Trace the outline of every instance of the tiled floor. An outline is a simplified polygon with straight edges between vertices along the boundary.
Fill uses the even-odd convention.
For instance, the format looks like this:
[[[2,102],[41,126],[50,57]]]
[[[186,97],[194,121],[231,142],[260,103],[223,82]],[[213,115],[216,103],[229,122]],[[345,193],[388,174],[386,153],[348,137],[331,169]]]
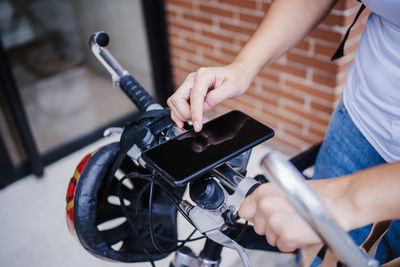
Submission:
[[[128,266],[127,264],[109,262],[98,259],[87,253],[69,233],[66,226],[65,217],[65,195],[68,182],[76,165],[83,156],[101,145],[111,141],[103,139],[47,167],[45,172],[45,176],[41,179],[30,176],[11,185],[0,192],[0,202],[3,206],[0,210],[1,225],[0,230],[0,266],[9,267],[18,267],[22,266],[39,267],[56,266],[60,267],[75,266],[95,267],[118,266]],[[281,254],[251,251],[250,256],[254,266],[292,266],[293,257]],[[254,150],[249,167],[249,175],[259,173],[258,164],[259,160],[268,150],[264,147],[258,147]],[[241,266],[235,252],[224,248],[222,266]],[[190,231],[188,224],[181,219],[178,223],[179,235],[183,236]],[[168,266],[172,255],[166,259],[158,262],[156,266]],[[191,247],[196,251],[200,250],[203,242],[198,242]],[[151,266],[146,262],[145,264],[130,264],[129,266]]]

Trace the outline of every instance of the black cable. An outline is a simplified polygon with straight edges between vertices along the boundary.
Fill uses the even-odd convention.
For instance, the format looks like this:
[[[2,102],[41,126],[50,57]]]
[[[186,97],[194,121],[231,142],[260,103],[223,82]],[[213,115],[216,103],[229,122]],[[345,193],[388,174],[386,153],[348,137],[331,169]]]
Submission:
[[[177,198],[181,200],[180,197],[172,193],[166,188],[162,185],[154,181],[154,175],[148,175],[142,174],[135,172],[131,172],[120,179],[117,186],[117,190],[119,198],[124,214],[127,219],[129,224],[134,231],[135,234],[139,236],[139,234],[132,219],[127,211],[127,207],[124,202],[121,189],[121,185],[125,179],[136,178],[146,180],[150,182],[140,191],[140,195],[144,194],[145,190],[150,184],[150,188],[153,184],[155,184],[165,191],[168,195],[169,200],[177,207],[185,218],[192,224],[191,220],[187,216],[184,212],[179,206]],[[199,237],[191,239],[191,238],[198,229],[194,229],[190,235],[184,240],[175,239],[171,239],[154,233],[153,225],[152,220],[152,208],[149,210],[149,216],[150,224],[149,222],[150,230],[150,236],[153,235],[154,239],[152,238],[153,245],[162,253],[170,253],[177,250],[183,246],[188,242],[193,242],[205,238],[204,236]],[[155,238],[155,236],[161,239],[173,242],[181,242],[181,244],[170,250],[172,251],[163,250]],[[150,198],[152,202],[152,188],[151,188],[149,200]],[[139,209],[137,205],[135,209],[139,219],[138,213]],[[139,201],[135,202],[138,206]],[[152,203],[149,203],[151,206],[152,207]],[[144,226],[143,222],[140,223]],[[137,199],[138,201],[139,195]],[[151,217],[150,215],[151,211]]]
[[[248,224],[248,221],[246,220],[244,225],[243,226],[243,227],[240,231],[239,233],[233,240],[237,242],[240,240],[241,240],[242,237],[245,231]]]
[[[135,225],[130,216],[128,216],[128,211],[126,210],[126,206],[122,195],[121,184],[122,186],[123,179],[121,179],[119,183],[117,185],[117,191],[121,206],[121,207],[126,218],[130,227],[133,231],[136,236],[140,236],[137,229],[136,229]],[[149,261],[152,266],[152,267],[156,267],[155,266],[152,254],[149,252],[143,239],[141,239],[142,247],[143,245],[143,250],[148,257]]]
[[[142,188],[137,197],[136,202],[136,217],[138,218],[139,222],[143,227],[144,228],[146,228],[146,226],[142,219],[143,219],[142,216],[141,217],[139,213],[140,207],[139,209],[140,200],[145,191],[147,190],[150,185],[150,183],[148,183]],[[205,236],[201,236],[196,238],[191,239],[187,239],[187,238],[183,240],[179,239],[172,239],[159,234],[155,233],[156,237],[165,241],[174,242],[186,242],[184,243],[190,242],[197,241],[205,238]],[[194,233],[189,235],[191,236],[198,230],[194,229],[193,232]],[[170,196],[168,196],[170,201],[173,201]]]
[[[168,253],[168,254],[176,250],[177,249],[173,249],[167,250],[161,247],[156,238],[155,237],[154,231],[153,224],[152,204],[154,187],[154,182],[153,179],[150,183],[149,202],[149,225],[149,229],[150,235],[152,242],[156,249],[163,253]]]
[[[137,178],[149,181],[150,182],[154,181],[153,182],[158,186],[164,190],[169,196],[169,198],[174,206],[175,206],[184,218],[194,227],[194,226],[191,220],[182,209],[179,205],[179,204],[182,200],[178,195],[173,192],[172,192],[164,186],[153,179],[153,180],[148,177],[152,177],[152,175],[146,175],[140,174],[136,172],[132,172],[127,174],[122,178]]]
[[[154,188],[154,176],[153,179],[150,184],[149,203],[149,228],[150,236],[154,246],[161,252],[164,253],[172,253],[172,252],[177,250],[184,246],[187,241],[186,241],[179,245],[169,250],[167,250],[161,247],[158,242],[155,236],[153,225],[152,203]],[[189,240],[191,237],[195,232],[194,230],[188,237],[186,240]]]

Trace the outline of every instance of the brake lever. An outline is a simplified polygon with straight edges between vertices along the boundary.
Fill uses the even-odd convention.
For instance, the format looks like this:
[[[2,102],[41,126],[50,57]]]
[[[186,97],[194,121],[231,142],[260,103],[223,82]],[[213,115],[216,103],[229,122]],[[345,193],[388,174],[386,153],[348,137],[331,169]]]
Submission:
[[[181,201],[180,206],[182,209],[188,216],[191,220],[194,226],[203,234],[208,238],[221,245],[236,250],[240,257],[245,267],[250,267],[251,265],[248,255],[244,248],[232,239],[223,233],[222,231],[226,229],[225,215],[229,212],[230,220],[232,221],[236,220],[239,207],[250,191],[251,191],[260,184],[252,178],[246,177],[244,178],[237,172],[235,179],[236,184],[234,193],[230,195],[228,193],[225,197],[225,202],[218,208],[214,210],[211,210],[192,205],[186,200]],[[232,180],[229,186],[233,186]],[[229,165],[228,165],[223,168],[229,168]],[[220,171],[218,175],[222,175]]]
[[[219,244],[224,245],[222,246],[228,247],[237,251],[241,259],[244,266],[247,267],[251,267],[251,263],[248,255],[244,248],[235,241],[223,233],[219,230],[212,230],[204,234],[208,238]]]
[[[221,213],[219,211],[203,209],[198,206],[194,206],[185,200],[180,203],[180,206],[189,217],[196,228],[198,230],[208,238],[221,245],[236,250],[240,257],[245,267],[251,267],[250,260],[244,248],[232,239],[223,233],[222,230],[224,229],[225,223]]]

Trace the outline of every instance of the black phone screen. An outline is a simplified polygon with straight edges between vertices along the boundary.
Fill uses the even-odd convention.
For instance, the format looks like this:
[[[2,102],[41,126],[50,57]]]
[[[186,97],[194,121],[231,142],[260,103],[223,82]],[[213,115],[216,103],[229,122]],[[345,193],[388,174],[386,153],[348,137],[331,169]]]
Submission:
[[[178,136],[148,150],[143,153],[146,162],[152,167],[173,186],[182,186],[191,180],[209,171],[258,144],[274,136],[274,131],[270,128],[245,114],[236,110],[225,114],[204,124],[202,131],[196,133],[192,129]]]

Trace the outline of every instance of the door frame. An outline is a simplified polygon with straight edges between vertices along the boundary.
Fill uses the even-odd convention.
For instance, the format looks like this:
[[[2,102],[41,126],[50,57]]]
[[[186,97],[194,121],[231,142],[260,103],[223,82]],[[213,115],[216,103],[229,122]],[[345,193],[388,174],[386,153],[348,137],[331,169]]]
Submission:
[[[41,154],[39,152],[31,130],[13,73],[9,64],[2,44],[0,44],[0,81],[6,97],[11,114],[12,120],[15,125],[24,150],[26,155],[26,160],[15,167],[12,163],[9,152],[6,147],[3,139],[0,133],[0,166],[2,171],[0,173],[0,189],[21,178],[33,173],[38,178],[42,177],[46,166],[60,159],[101,138],[105,128],[112,126],[123,126],[126,122],[134,119],[138,115],[137,111],[115,120],[69,142],[60,145],[45,153]],[[159,0],[149,1],[141,0],[144,16],[147,36],[149,47],[156,98],[158,102],[164,105],[166,100],[173,91],[172,68],[170,58],[167,25],[164,0]]]

